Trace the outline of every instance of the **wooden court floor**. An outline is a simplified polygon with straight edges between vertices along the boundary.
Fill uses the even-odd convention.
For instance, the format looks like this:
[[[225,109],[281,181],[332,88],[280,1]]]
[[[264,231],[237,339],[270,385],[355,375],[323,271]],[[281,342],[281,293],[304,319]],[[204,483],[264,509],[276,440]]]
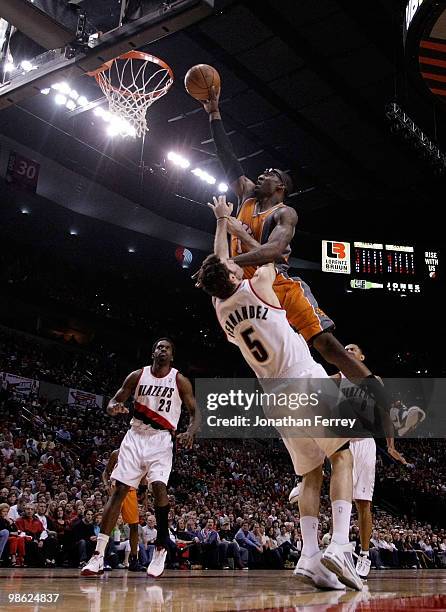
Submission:
[[[0,569],[0,610],[22,612],[45,610],[53,610],[83,612],[131,612],[200,612],[239,611],[298,612],[306,610],[317,612],[327,611],[336,612],[404,610],[446,610],[446,570],[407,570],[399,571],[385,570],[372,572],[362,592],[321,592],[302,585],[294,578],[291,571],[167,571],[157,580],[149,579],[144,573],[134,574],[121,570],[116,570],[99,579],[80,578],[77,570]],[[38,594],[60,594],[57,603],[40,603],[35,599]],[[34,594],[34,601],[23,603],[10,601],[11,595],[25,597],[29,600]]]

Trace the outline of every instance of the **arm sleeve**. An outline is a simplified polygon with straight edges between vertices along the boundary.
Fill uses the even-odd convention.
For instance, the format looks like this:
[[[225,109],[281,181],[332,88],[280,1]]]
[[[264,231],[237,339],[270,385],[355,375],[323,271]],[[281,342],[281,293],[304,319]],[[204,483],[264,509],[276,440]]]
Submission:
[[[234,152],[229,138],[226,133],[221,119],[215,119],[210,122],[210,126],[212,137],[213,137],[218,157],[229,182],[233,182],[245,174],[244,173],[243,169]]]

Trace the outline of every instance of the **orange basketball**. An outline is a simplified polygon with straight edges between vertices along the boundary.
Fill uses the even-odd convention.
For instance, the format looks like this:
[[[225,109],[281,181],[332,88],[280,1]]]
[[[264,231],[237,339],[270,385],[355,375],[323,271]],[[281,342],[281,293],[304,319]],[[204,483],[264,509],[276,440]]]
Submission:
[[[198,64],[189,69],[185,76],[185,86],[186,90],[191,96],[200,101],[209,99],[210,95],[210,89],[213,85],[217,91],[220,89],[220,78],[219,74],[212,66],[205,64]]]

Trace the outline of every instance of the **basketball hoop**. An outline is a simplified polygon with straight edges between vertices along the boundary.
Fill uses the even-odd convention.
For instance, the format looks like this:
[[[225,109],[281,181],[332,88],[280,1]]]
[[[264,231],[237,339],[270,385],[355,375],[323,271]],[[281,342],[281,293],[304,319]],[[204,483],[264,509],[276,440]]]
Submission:
[[[130,51],[105,63],[98,69],[87,74],[93,76],[107,99],[112,120],[111,126],[118,133],[142,137],[149,130],[146,117],[148,108],[157,100],[166,94],[173,82],[173,72],[167,63],[155,56],[139,51]]]

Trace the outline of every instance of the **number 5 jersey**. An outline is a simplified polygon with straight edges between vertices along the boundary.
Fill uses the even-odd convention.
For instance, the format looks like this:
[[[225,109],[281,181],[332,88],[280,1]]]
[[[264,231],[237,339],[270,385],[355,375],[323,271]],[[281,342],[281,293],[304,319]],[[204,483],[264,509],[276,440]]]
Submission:
[[[310,353],[306,342],[300,334],[295,332],[288,322],[285,310],[267,303],[257,295],[250,280],[243,280],[234,293],[228,298],[224,300],[217,298],[213,300],[218,320],[226,335],[228,340],[238,346],[247,362],[253,370],[258,378],[283,378],[299,364],[302,369],[311,368],[315,363]]]

